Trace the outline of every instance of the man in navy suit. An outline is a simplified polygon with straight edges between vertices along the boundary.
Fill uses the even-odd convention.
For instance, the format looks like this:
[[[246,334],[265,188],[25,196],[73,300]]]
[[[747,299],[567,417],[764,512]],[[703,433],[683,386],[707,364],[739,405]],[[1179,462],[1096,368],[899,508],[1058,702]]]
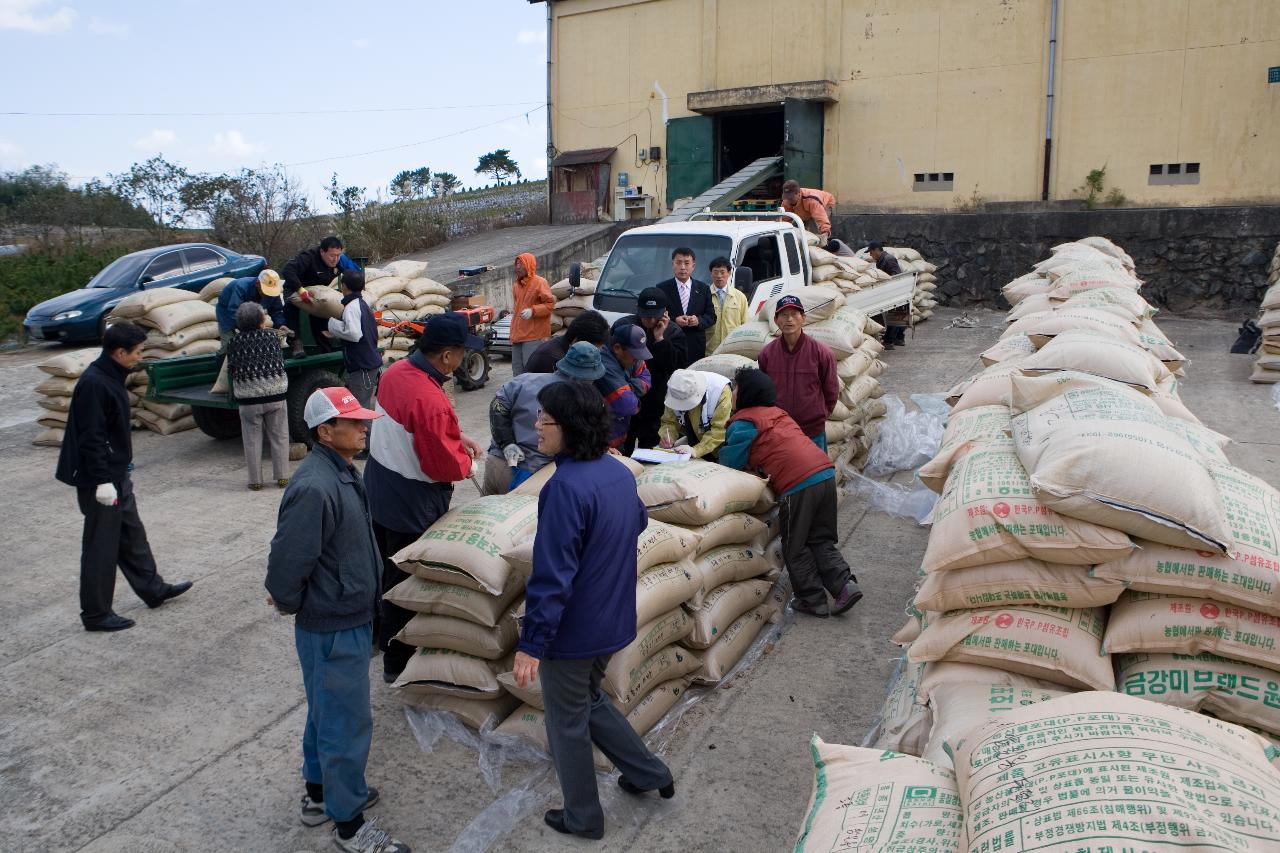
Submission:
[[[664,295],[675,323],[685,334],[687,350],[687,363],[691,363],[705,356],[706,330],[715,325],[716,317],[709,284],[692,278],[695,262],[693,249],[686,247],[677,247],[672,254],[673,277],[657,285]]]

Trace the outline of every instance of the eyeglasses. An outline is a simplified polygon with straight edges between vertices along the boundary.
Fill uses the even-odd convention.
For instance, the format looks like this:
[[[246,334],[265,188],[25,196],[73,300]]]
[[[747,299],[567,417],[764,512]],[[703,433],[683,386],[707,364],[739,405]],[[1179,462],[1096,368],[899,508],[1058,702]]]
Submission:
[[[535,427],[557,427],[559,426],[558,422],[548,420],[540,417],[535,422]]]

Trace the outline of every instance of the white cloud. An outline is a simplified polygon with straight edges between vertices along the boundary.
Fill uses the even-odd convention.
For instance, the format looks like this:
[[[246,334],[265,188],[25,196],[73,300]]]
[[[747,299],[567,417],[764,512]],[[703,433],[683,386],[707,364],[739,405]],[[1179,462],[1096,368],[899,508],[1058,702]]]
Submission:
[[[17,165],[21,160],[23,156],[23,149],[18,145],[10,142],[4,139],[0,139],[0,165]]]
[[[139,150],[147,152],[157,152],[174,145],[177,141],[177,136],[174,131],[165,129],[153,129],[151,132],[135,141],[134,147]]]
[[[525,45],[542,44],[546,42],[546,35],[545,30],[540,29],[538,30],[523,30],[518,33],[516,39],[517,43]]]
[[[37,33],[52,33],[64,31],[74,23],[77,17],[76,11],[70,7],[62,6],[55,9],[45,9],[50,5],[49,0],[0,0],[0,29],[14,29]]]
[[[115,22],[94,16],[90,19],[89,28],[93,33],[118,38],[127,37],[130,33],[130,27],[126,24]]]
[[[254,143],[248,143],[239,130],[230,130],[223,132],[217,132],[209,149],[213,154],[241,158],[245,158],[257,155],[265,150],[265,145]]]

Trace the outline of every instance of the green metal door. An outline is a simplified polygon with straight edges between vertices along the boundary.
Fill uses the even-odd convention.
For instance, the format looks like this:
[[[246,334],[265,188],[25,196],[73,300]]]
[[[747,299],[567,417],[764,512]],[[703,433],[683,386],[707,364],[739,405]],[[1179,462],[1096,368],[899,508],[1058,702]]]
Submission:
[[[667,155],[667,170],[666,202],[669,208],[675,199],[697,196],[714,185],[714,122],[711,116],[696,115],[668,121],[666,133]]]
[[[786,179],[794,179],[804,188],[823,188],[823,165],[824,103],[787,97],[784,101],[784,171]]]

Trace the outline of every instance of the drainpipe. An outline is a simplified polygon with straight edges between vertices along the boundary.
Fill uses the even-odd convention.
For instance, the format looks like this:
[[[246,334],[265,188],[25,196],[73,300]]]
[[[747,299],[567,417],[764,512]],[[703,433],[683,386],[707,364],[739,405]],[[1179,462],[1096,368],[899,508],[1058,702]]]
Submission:
[[[1051,0],[1050,13],[1050,31],[1048,47],[1048,82],[1046,98],[1046,121],[1042,197],[1042,201],[1048,201],[1050,194],[1050,178],[1052,147],[1056,56],[1056,39],[1058,19],[1058,0]]]
[[[553,38],[553,25],[552,0],[546,0],[546,35],[547,47],[546,70],[546,120],[547,124],[546,157],[547,162],[546,183],[547,212],[548,222],[551,222],[552,213],[551,198],[554,187],[552,162],[554,158],[552,86],[553,76],[553,56],[552,52]]]

